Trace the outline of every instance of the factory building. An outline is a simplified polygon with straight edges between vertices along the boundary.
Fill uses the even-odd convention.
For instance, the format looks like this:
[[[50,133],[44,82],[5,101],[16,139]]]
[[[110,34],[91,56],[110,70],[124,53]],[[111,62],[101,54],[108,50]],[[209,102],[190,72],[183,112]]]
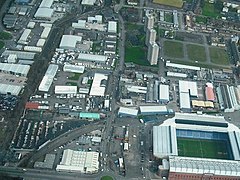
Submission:
[[[28,65],[17,64],[5,63],[0,63],[0,72],[2,72],[16,75],[23,76],[27,76],[28,73],[30,69],[30,66]]]
[[[84,73],[84,71],[85,67],[83,66],[77,65],[65,64],[63,68],[63,71],[66,72],[80,73]]]
[[[67,49],[74,50],[76,47],[77,43],[81,42],[82,41],[82,37],[81,36],[71,35],[63,35],[60,43],[59,48],[63,49]]]
[[[140,107],[140,111],[141,115],[159,115],[168,114],[168,110],[166,106],[140,106],[139,109]]]
[[[94,76],[93,81],[90,92],[90,96],[104,96],[107,83],[108,77],[108,75],[106,74],[99,73],[95,73]]]
[[[155,29],[147,29],[145,43],[146,47],[147,46],[150,44],[155,42],[156,40],[156,35],[157,33]]]
[[[155,43],[151,43],[148,47],[148,53],[147,58],[150,64],[152,65],[156,65],[158,62],[159,51],[159,47],[157,43],[153,42]]]
[[[0,83],[0,94],[5,94],[3,95],[10,94],[16,96],[18,96],[21,91],[22,87],[22,86],[17,85],[13,85]]]
[[[146,14],[145,22],[144,31],[147,32],[147,29],[152,29],[154,26],[154,18],[153,14],[149,13],[150,14]]]
[[[77,86],[62,86],[58,85],[60,86],[55,86],[55,94],[77,94]]]
[[[215,101],[215,97],[213,89],[213,84],[211,83],[206,83],[205,92],[206,100],[209,101]]]
[[[160,103],[165,104],[169,102],[169,85],[160,84],[159,87],[159,99]]]
[[[123,117],[136,117],[138,114],[138,110],[137,109],[122,107],[120,107],[118,112],[118,116]]]
[[[104,63],[107,61],[108,57],[109,56],[103,55],[98,55],[90,54],[80,53],[78,57],[78,60],[81,61],[91,62]]]
[[[108,32],[111,33],[117,33],[117,22],[115,21],[109,21],[108,24]]]

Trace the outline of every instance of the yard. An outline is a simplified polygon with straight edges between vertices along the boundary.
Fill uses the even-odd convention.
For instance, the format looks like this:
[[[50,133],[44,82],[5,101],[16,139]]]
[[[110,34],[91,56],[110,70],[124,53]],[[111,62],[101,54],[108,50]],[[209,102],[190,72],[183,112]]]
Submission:
[[[229,65],[229,61],[227,53],[225,50],[225,49],[215,47],[211,47],[209,48],[210,54],[211,62],[215,64],[222,65]]]
[[[183,44],[181,42],[177,42],[168,40],[166,41],[164,41],[163,49],[165,57],[166,56],[172,58],[182,58],[184,57],[183,48]]]
[[[155,3],[163,5],[170,6],[174,7],[181,8],[183,4],[183,1],[181,0],[153,0],[153,3]]]
[[[204,46],[197,45],[187,44],[187,48],[188,58],[192,61],[204,62],[206,61],[206,57],[205,48]]]

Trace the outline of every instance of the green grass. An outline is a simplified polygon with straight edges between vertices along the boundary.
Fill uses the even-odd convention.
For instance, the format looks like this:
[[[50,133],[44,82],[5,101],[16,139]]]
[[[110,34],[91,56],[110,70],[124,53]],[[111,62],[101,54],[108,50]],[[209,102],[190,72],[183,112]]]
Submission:
[[[126,30],[131,31],[135,30],[139,30],[144,27],[142,26],[144,25],[140,25],[132,23],[126,23]]]
[[[2,49],[5,45],[6,44],[2,41],[0,41],[0,49]]]
[[[67,82],[66,85],[73,86],[78,86],[76,82]]]
[[[202,10],[202,15],[214,18],[220,17],[222,15],[220,14],[223,6],[221,1],[220,0],[216,0],[216,2],[214,3],[209,3],[208,0],[204,0],[204,4]]]
[[[183,48],[183,44],[181,42],[169,41],[164,41],[163,47],[164,55],[171,58],[182,58],[184,57]]]
[[[196,23],[202,24],[206,24],[207,22],[207,17],[201,16],[197,16],[195,17],[196,19]]]
[[[183,4],[183,1],[181,0],[153,0],[153,3],[161,4],[162,5],[171,6],[179,8],[181,8]]]
[[[227,144],[225,141],[209,140],[198,139],[184,138],[179,138],[177,139],[178,151],[178,155],[181,156],[197,157],[201,158],[205,158],[224,159],[230,159],[230,154],[228,153]]]
[[[220,65],[229,65],[229,61],[228,56],[225,50],[225,49],[214,47],[210,47],[209,49],[211,61],[212,63]]]
[[[146,56],[146,52],[143,47],[139,46],[128,46],[126,47],[125,56],[125,62],[132,62],[139,65],[148,66],[150,65],[148,61],[147,60]]]
[[[72,80],[79,80],[79,77],[82,75],[79,73],[74,73],[73,76],[71,76],[67,79]]]
[[[3,31],[1,32],[0,33],[0,39],[3,40],[8,40],[12,39],[12,35],[10,33]]]
[[[206,58],[205,47],[203,46],[188,44],[187,44],[186,48],[187,47],[188,58],[193,61],[205,62],[206,60]]]
[[[164,21],[171,23],[173,23],[173,14],[171,13],[165,13],[164,16]]]
[[[101,177],[101,180],[112,180],[114,179],[110,176],[105,176]]]

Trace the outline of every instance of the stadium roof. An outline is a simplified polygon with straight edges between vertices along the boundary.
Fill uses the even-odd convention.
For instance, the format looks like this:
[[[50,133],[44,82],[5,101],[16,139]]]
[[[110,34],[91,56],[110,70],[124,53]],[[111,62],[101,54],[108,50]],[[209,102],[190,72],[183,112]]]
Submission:
[[[81,36],[71,35],[63,35],[61,41],[60,45],[59,47],[63,49],[72,49],[76,48],[76,46],[77,42],[81,42],[82,41],[82,37]]]
[[[55,86],[55,94],[77,94],[77,86],[62,86],[58,85],[60,86]]]
[[[232,148],[233,155],[235,160],[240,160],[240,132],[232,131],[230,132],[228,132],[229,137],[231,146]]]
[[[34,16],[36,18],[42,18],[51,19],[52,16],[54,12],[54,10],[49,8],[43,8],[39,7]]]
[[[82,73],[84,72],[85,67],[83,66],[75,65],[65,64],[63,68],[63,71],[67,72]]]
[[[78,60],[88,61],[92,61],[105,63],[108,57],[104,55],[98,55],[90,54],[80,53],[78,57]]]
[[[0,94],[8,94],[10,93],[12,95],[18,96],[22,88],[21,86],[15,85],[4,84],[0,83]]]
[[[65,149],[63,155],[62,159],[59,166],[58,164],[56,170],[59,171],[80,172],[85,173],[94,173],[98,172],[99,166],[99,153],[97,152],[92,152],[76,151],[68,149]]]
[[[164,101],[162,100],[166,101],[169,101],[169,85],[160,84],[159,87],[159,97],[160,101]]]
[[[0,69],[1,71],[10,72],[8,73],[12,72],[16,74],[20,74],[24,76],[28,76],[27,75],[30,69],[30,66],[28,65],[16,64],[0,63]]]
[[[155,157],[161,158],[172,155],[178,155],[177,143],[176,130],[174,127],[168,126],[154,126],[153,129],[153,153]]]
[[[100,83],[102,83],[102,80],[106,80],[108,79],[108,75],[99,73],[95,73],[92,84],[90,92],[90,96],[104,96],[105,92],[105,84],[104,86]]]
[[[137,116],[138,112],[138,110],[137,109],[122,107],[120,107],[118,113],[118,115],[124,115]]]
[[[193,157],[195,158],[186,157],[170,156],[169,158],[170,168],[170,172],[182,173],[197,174],[212,174],[222,176],[235,176],[239,177],[240,175],[240,162],[238,161],[223,160],[211,159],[203,158],[199,158]]]
[[[167,106],[139,106],[141,114],[142,113],[154,113],[163,112],[167,112],[168,111],[166,107]]]

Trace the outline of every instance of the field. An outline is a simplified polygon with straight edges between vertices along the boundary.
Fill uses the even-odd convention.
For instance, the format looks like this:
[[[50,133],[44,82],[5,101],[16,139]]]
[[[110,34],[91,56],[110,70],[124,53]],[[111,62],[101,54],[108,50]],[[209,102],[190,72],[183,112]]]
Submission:
[[[141,65],[147,66],[150,65],[148,61],[147,60],[146,55],[146,51],[142,48],[144,47],[138,46],[128,46],[126,47],[125,56],[125,62],[132,62],[136,64]]]
[[[3,40],[8,40],[12,38],[12,35],[10,33],[3,31],[1,32],[0,33],[0,39]]]
[[[176,7],[181,8],[183,4],[183,1],[181,0],[153,0],[153,3],[155,3],[163,5]]]
[[[205,47],[203,46],[188,44],[187,43],[187,48],[188,58],[193,61],[205,62],[206,60],[206,58]]]
[[[229,65],[229,61],[228,56],[225,50],[226,49],[223,49],[215,47],[210,47],[209,49],[211,61],[212,63],[220,65]]]
[[[182,58],[184,57],[183,48],[183,44],[180,42],[168,41],[164,41],[163,49],[164,51],[164,55],[171,58]]]
[[[220,17],[221,13],[220,15],[223,6],[221,1],[219,0],[218,0],[214,3],[209,3],[208,0],[204,0],[204,4],[202,10],[202,15],[215,18]]]
[[[232,157],[231,156],[228,151],[227,147],[227,143],[225,141],[207,140],[197,139],[183,138],[179,138],[177,139],[178,151],[178,155],[181,156],[197,157],[201,158],[205,158],[224,159],[229,159]]]

